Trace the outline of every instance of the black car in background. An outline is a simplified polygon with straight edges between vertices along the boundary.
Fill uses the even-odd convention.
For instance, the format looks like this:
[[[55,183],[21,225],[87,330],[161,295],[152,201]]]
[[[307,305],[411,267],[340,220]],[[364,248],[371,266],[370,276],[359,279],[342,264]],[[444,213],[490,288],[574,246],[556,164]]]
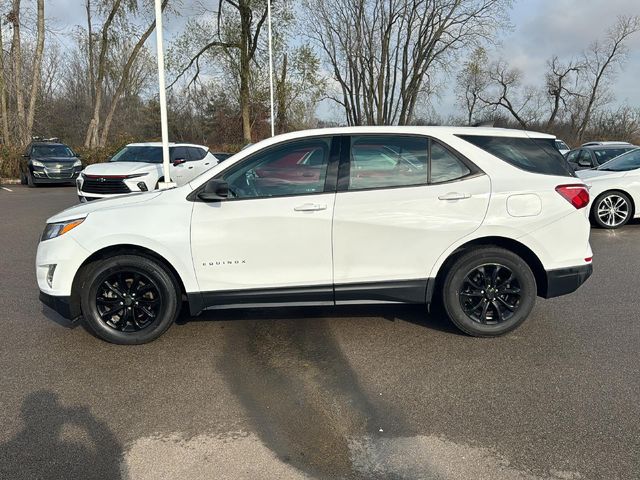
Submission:
[[[31,143],[27,148],[20,162],[20,180],[23,185],[28,185],[31,187],[41,184],[60,183],[74,183],[83,168],[80,158],[75,154],[71,148],[66,145],[55,140],[38,140]]]
[[[633,145],[624,143],[618,144],[586,144],[567,153],[565,158],[575,170],[582,170],[595,168],[612,159],[637,147]]]

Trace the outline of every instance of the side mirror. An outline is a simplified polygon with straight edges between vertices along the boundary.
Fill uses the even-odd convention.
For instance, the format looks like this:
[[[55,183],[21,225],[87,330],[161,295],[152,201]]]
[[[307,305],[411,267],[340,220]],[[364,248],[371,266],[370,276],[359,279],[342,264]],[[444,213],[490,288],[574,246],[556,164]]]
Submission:
[[[205,184],[204,189],[197,195],[202,201],[209,202],[219,201],[228,198],[229,190],[228,183],[222,180],[216,179],[211,179]]]
[[[177,166],[186,163],[186,159],[175,159],[173,162],[173,166]]]

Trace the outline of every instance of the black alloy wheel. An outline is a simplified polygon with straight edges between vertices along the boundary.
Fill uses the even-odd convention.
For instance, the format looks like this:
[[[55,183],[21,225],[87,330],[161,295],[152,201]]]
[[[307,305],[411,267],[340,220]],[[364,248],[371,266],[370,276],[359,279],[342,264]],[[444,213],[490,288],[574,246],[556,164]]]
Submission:
[[[462,253],[448,266],[442,289],[442,299],[447,314],[453,323],[461,330],[470,335],[482,337],[490,337],[502,335],[518,327],[529,315],[534,306],[537,293],[536,280],[531,268],[524,259],[512,251],[496,246],[475,246]]]
[[[502,323],[512,318],[519,308],[521,291],[520,283],[513,271],[504,265],[496,264],[484,264],[473,269],[465,276],[458,293],[461,307],[468,317],[478,323],[488,325]]]
[[[80,297],[84,325],[98,337],[109,342],[119,344],[143,344],[154,340],[164,333],[174,322],[180,312],[182,294],[180,286],[174,275],[164,263],[143,255],[123,253],[94,261],[83,268],[80,274],[82,278],[77,287]]]
[[[136,269],[128,269],[114,272],[104,279],[96,291],[95,302],[97,311],[102,321],[108,326],[120,332],[135,332],[147,328],[157,320],[164,304],[161,292],[156,284],[142,272]]]

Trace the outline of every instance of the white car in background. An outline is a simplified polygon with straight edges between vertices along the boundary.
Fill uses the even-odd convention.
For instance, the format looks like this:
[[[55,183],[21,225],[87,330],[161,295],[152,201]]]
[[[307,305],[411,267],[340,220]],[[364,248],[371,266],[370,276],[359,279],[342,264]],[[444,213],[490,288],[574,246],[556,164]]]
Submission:
[[[630,219],[640,217],[640,175],[640,147],[616,157],[594,169],[577,171],[577,175],[590,186],[590,194],[592,199],[590,207],[590,218],[593,223],[603,228],[612,229],[623,227]]]
[[[148,191],[157,189],[158,183],[164,180],[162,158],[162,143],[133,143],[126,146],[105,163],[94,164],[86,167],[76,182],[78,196],[81,202],[130,193]],[[220,159],[213,155],[206,146],[183,143],[170,143],[170,172],[171,180],[179,185],[183,185],[207,170],[218,164]]]
[[[497,336],[517,328],[530,314],[537,296],[548,298],[572,293],[592,274],[592,261],[587,214],[589,192],[556,150],[553,136],[516,130],[450,127],[352,127],[295,132],[270,138],[251,146],[183,186],[74,206],[49,219],[38,248],[35,268],[42,301],[69,318],[83,317],[85,325],[101,338],[114,343],[141,344],[157,338],[172,325],[185,301],[194,315],[211,308],[361,304],[365,303],[416,304],[425,306],[440,298],[450,319],[465,333],[484,337]]]

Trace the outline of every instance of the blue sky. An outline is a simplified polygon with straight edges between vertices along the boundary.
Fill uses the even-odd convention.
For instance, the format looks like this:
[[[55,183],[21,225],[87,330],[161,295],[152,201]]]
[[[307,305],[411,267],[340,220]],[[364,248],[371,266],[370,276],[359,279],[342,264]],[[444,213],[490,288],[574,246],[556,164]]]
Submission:
[[[594,40],[603,37],[608,26],[614,23],[618,15],[640,14],[640,0],[515,0],[511,15],[512,30],[500,34],[500,45],[492,50],[492,55],[503,58],[524,72],[525,83],[538,86],[543,82],[546,62],[554,54],[566,59],[576,56]],[[640,108],[640,89],[637,84],[640,77],[640,33],[629,40],[630,55],[623,69],[611,86],[618,103],[627,102]],[[48,16],[54,20],[55,29],[59,32],[58,38],[63,39],[63,34],[72,30],[75,25],[85,25],[84,0],[52,0],[47,3]],[[183,18],[171,18],[166,21],[166,36],[169,40],[176,35],[182,34],[184,25],[196,0],[183,0]],[[444,118],[457,111],[454,93],[449,87],[441,92],[441,97],[433,102],[436,112]],[[332,116],[332,110],[323,105],[319,112],[323,117]],[[155,49],[155,36],[151,42]]]

